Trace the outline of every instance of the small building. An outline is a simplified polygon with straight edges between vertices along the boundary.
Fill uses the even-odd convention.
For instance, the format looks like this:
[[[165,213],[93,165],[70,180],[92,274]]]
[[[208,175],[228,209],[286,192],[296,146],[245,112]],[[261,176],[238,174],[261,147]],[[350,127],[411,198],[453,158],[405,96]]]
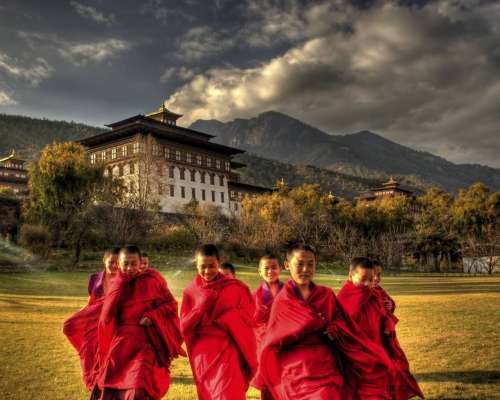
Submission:
[[[386,197],[393,197],[397,195],[404,196],[414,200],[415,197],[412,191],[402,188],[398,182],[391,176],[389,180],[381,185],[380,187],[376,187],[371,189],[366,193],[356,197],[356,201],[363,201],[367,202],[374,201]]]
[[[163,105],[157,110],[145,115],[141,114],[107,125],[111,129],[94,136],[78,141],[87,147],[91,163],[104,163],[107,173],[121,178],[130,193],[138,193],[158,200],[161,213],[182,213],[182,207],[193,201],[203,204],[211,204],[219,207],[226,213],[238,213],[244,196],[264,192],[268,189],[240,182],[240,178],[236,170],[246,166],[233,160],[234,155],[244,153],[244,150],[218,144],[211,141],[215,136],[176,125],[177,121],[183,115],[172,112]]]
[[[17,197],[25,197],[28,193],[28,173],[25,167],[26,161],[17,156],[15,150],[12,150],[10,155],[0,158],[0,188],[6,188],[11,190]]]

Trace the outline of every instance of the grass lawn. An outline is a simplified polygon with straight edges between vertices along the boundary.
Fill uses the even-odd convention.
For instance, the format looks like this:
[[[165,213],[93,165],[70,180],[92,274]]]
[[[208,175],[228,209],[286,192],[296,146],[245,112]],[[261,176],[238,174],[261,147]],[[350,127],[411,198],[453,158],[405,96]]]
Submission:
[[[398,335],[427,399],[500,399],[500,277],[452,277],[404,275],[384,278],[383,285],[397,301],[397,315],[400,319]],[[86,303],[87,272],[32,272],[15,274],[0,274],[0,399],[33,400],[40,399],[63,400],[89,399],[82,384],[78,357],[62,334],[63,321]],[[187,359],[177,359],[172,366],[173,383],[166,400],[196,399],[195,392]],[[182,289],[192,277],[194,273],[174,269],[171,264],[163,272],[175,296],[180,300]],[[346,276],[330,274],[319,274],[316,281],[337,291]],[[239,267],[237,275],[254,289],[259,283],[253,268]],[[258,393],[250,389],[248,399],[258,399]],[[187,258],[179,261],[179,265],[188,265]]]

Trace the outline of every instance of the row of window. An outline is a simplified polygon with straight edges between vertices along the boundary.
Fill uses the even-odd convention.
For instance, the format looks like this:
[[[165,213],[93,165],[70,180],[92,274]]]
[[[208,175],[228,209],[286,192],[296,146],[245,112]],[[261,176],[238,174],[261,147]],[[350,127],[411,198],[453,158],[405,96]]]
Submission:
[[[186,172],[190,173],[189,174],[189,178],[191,182],[196,182],[196,171],[200,176],[200,181],[203,185],[209,181],[210,185],[216,185],[216,177],[219,186],[224,186],[224,175],[219,175],[202,172],[194,170],[188,170],[185,168],[180,167],[180,168],[173,166],[168,166],[168,177],[172,179],[175,177],[175,168],[179,168],[179,176],[181,180],[186,180]],[[118,176],[124,176],[124,165],[122,164],[118,166]],[[135,163],[129,163],[129,174],[135,174]],[[159,177],[163,176],[163,168],[159,167],[157,170]],[[108,175],[112,174],[113,169],[110,166],[107,170]]]
[[[15,163],[10,161],[6,161],[2,166],[6,168],[17,169],[24,169],[23,166],[23,164],[19,163]]]
[[[231,168],[230,162],[207,156],[198,154],[193,154],[189,152],[185,152],[165,146],[154,144],[152,150],[153,156],[163,156],[165,159],[170,160],[180,161],[200,166],[205,166],[209,168],[224,169],[229,172]],[[109,151],[107,150],[91,153],[90,158],[91,163],[94,164],[98,161],[107,161],[110,155],[110,160],[115,160],[120,157],[127,157],[129,153],[129,145],[124,145],[122,146],[112,148],[109,155]],[[132,154],[143,153],[144,151],[144,143],[140,142],[136,142],[132,144]]]
[[[27,178],[27,174],[25,173],[21,173],[4,171],[0,171],[0,176],[12,177],[23,178]]]

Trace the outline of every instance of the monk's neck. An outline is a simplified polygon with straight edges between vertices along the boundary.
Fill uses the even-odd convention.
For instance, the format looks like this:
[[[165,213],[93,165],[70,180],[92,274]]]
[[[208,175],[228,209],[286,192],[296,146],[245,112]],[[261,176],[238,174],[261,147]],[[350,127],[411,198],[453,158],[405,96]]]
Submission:
[[[273,297],[278,293],[279,289],[279,281],[274,281],[276,282],[270,282],[268,283],[266,282],[269,288],[271,293],[272,293]]]
[[[310,284],[306,284],[304,285],[297,285],[298,288],[301,293],[304,300],[307,300],[311,292],[311,289]]]

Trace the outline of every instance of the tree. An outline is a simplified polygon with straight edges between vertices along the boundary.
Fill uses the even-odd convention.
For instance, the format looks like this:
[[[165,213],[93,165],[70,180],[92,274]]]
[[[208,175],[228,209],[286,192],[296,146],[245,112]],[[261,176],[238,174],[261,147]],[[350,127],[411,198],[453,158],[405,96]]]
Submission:
[[[29,179],[30,193],[26,215],[29,222],[47,226],[55,244],[59,247],[74,247],[74,264],[79,263],[83,239],[90,228],[91,217],[93,213],[95,204],[104,199],[109,202],[114,196],[114,183],[112,177],[104,177],[102,164],[93,165],[89,162],[85,148],[79,144],[71,142],[54,143],[45,147],[40,155],[40,159],[32,164],[29,170],[30,181]]]

